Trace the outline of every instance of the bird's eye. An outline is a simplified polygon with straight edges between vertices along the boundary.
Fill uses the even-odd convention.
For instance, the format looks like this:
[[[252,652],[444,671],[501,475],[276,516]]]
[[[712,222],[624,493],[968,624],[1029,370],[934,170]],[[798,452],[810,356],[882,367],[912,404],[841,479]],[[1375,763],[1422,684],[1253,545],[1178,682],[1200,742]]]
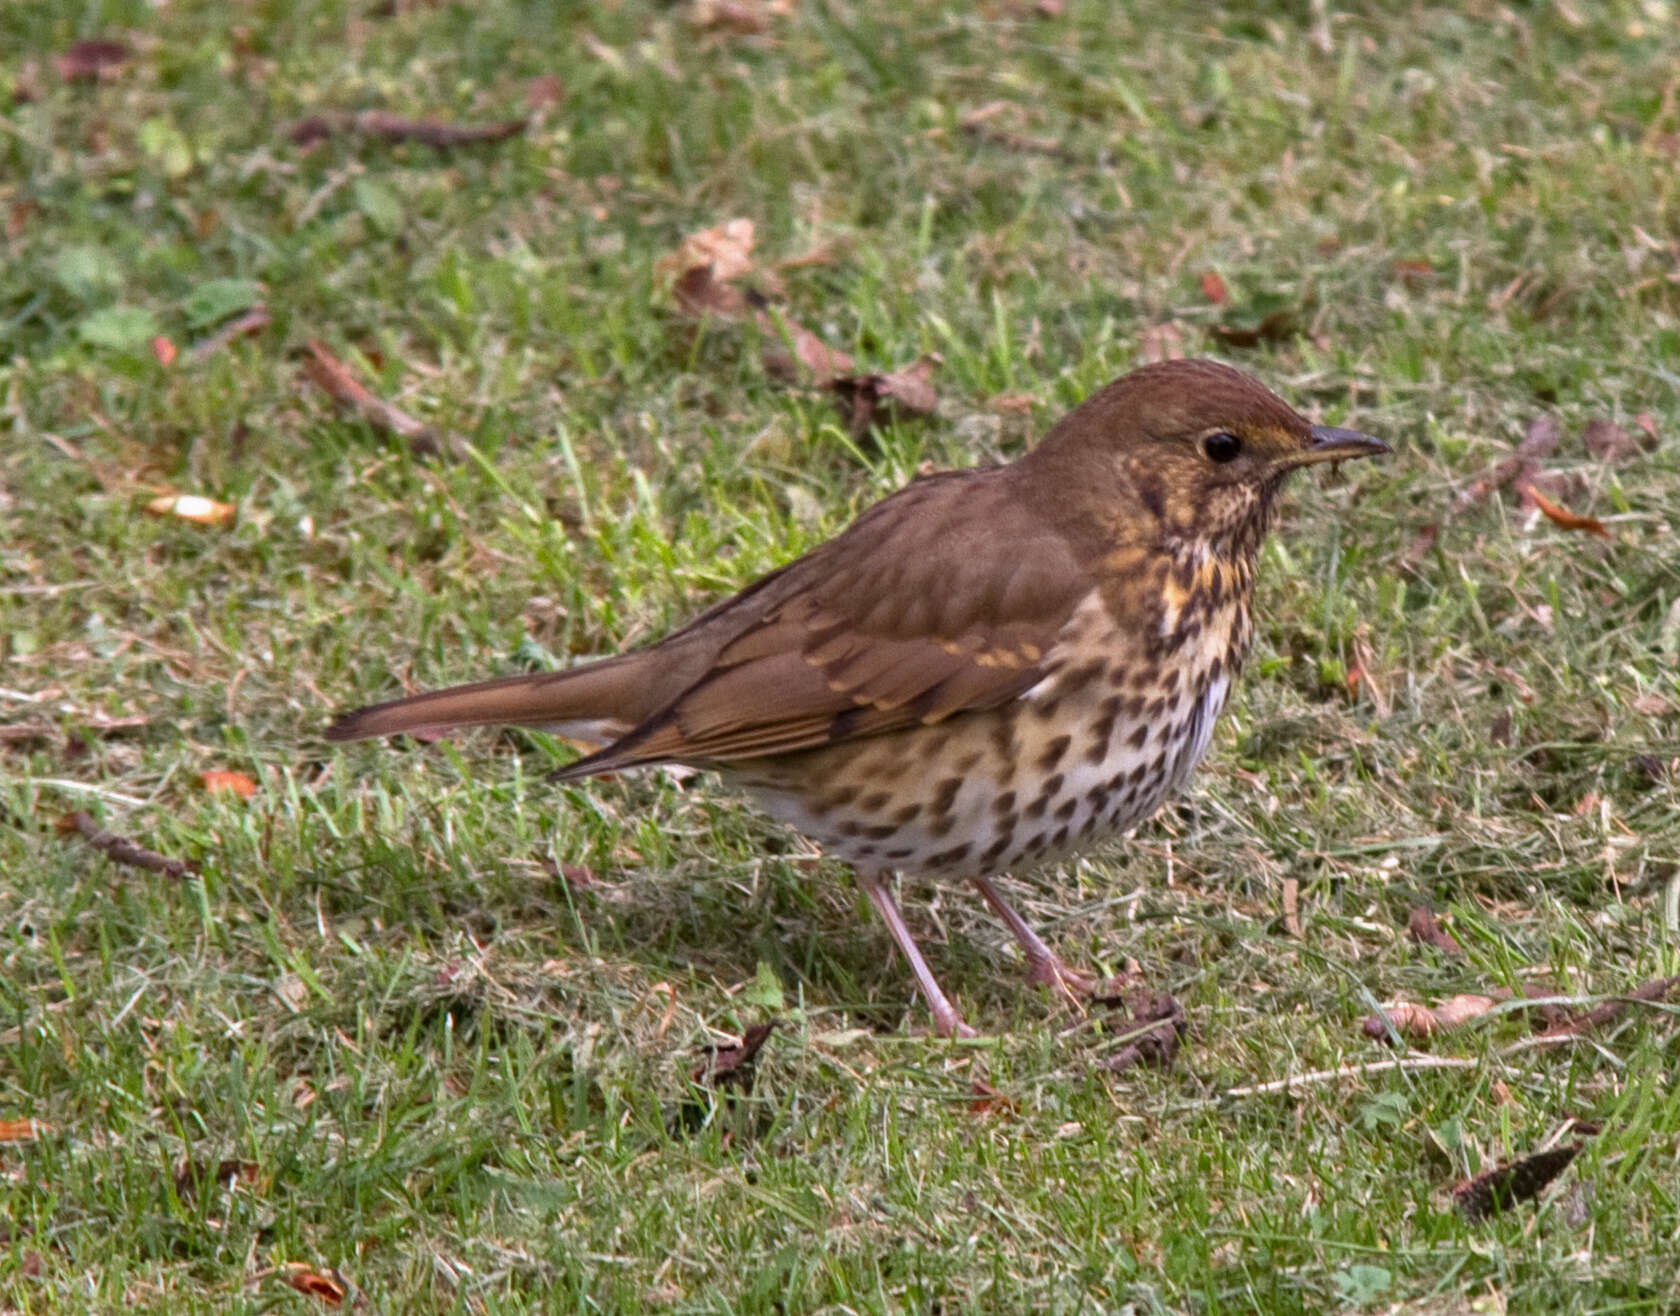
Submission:
[[[1227,463],[1235,459],[1242,451],[1242,442],[1238,436],[1228,432],[1217,432],[1205,437],[1202,446],[1208,458],[1217,463]]]

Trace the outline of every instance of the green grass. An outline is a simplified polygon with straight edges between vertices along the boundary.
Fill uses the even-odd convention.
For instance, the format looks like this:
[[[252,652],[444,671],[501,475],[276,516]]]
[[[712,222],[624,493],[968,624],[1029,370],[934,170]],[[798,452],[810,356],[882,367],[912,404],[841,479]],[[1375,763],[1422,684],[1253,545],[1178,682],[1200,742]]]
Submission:
[[[40,1120],[40,1137],[0,1146],[0,1310],[318,1311],[265,1272],[288,1261],[341,1270],[381,1310],[1662,1312],[1680,1305],[1680,1034],[1672,1008],[1638,1008],[1587,1042],[1540,1047],[1510,1010],[1420,1045],[1470,1067],[1350,1075],[1288,1094],[1229,1091],[1394,1055],[1359,1032],[1376,1003],[1551,981],[1564,994],[1607,995],[1680,969],[1680,556],[1680,286],[1676,274],[1679,19],[1668,4],[1082,4],[1043,20],[1030,7],[800,3],[755,38],[698,32],[680,5],[22,2],[0,18],[0,723],[43,730],[0,747],[0,1120]],[[397,691],[637,644],[823,537],[918,468],[1012,456],[1068,404],[1140,360],[1146,330],[1163,324],[1247,367],[1316,416],[1387,436],[1398,455],[1299,488],[1263,563],[1257,650],[1195,790],[1116,854],[1024,883],[1021,903],[1074,962],[1141,968],[1185,1005],[1193,1028],[1171,1070],[1105,1074],[1115,1029],[1071,1019],[1018,979],[1004,933],[963,890],[911,887],[906,907],[984,1042],[929,1040],[903,971],[842,870],[701,780],[544,785],[560,748],[525,734],[328,752],[318,733],[331,712]],[[875,370],[939,352],[940,415],[852,438],[831,401],[769,377],[750,329],[683,322],[654,267],[686,234],[740,215],[756,221],[763,266],[832,242],[833,262],[787,270],[785,310]],[[553,73],[567,94],[510,142],[450,151],[339,138],[304,152],[284,128],[323,108],[483,121],[523,115],[529,80]],[[1461,508],[1457,496],[1547,410],[1562,421],[1563,503],[1607,519],[1608,542],[1531,519],[1508,490]],[[418,459],[300,382],[298,349],[313,337],[351,361],[381,395],[469,441],[478,459]],[[1546,1144],[1571,1116],[1603,1124],[1551,1196],[1478,1225],[1450,1210],[1454,1180]],[[713,1101],[687,1083],[705,1042],[779,1016],[750,1092]],[[182,881],[115,866],[55,824],[72,808],[202,871]],[[273,323],[200,361],[155,362],[153,332],[185,348],[260,291]],[[116,33],[136,52],[108,82],[66,85],[52,63],[74,38]],[[1614,465],[1586,452],[1583,424],[1647,413],[1662,443]],[[238,506],[229,530],[144,514],[159,490],[207,494]],[[1210,324],[1247,324],[1292,308],[1305,332],[1246,350],[1208,342]],[[1403,920],[1428,898],[1466,946],[1462,960],[1411,945]],[[249,802],[198,789],[210,769],[255,777]],[[224,1159],[255,1166],[236,1191],[198,1184]],[[969,1084],[983,1075],[1017,1110],[975,1113]],[[1281,891],[1294,880],[1303,935],[1286,930]],[[600,884],[574,890],[555,865],[587,865]],[[1210,270],[1231,289],[1223,309],[1199,291]],[[1003,100],[980,134],[963,118]]]

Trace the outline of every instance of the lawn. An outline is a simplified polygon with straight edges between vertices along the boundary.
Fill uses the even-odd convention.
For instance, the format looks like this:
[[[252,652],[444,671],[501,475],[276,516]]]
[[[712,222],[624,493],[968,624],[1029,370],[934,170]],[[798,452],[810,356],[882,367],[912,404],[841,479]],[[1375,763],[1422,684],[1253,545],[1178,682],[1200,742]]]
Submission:
[[[0,1311],[451,1311],[1666,1312],[1680,1309],[1680,1004],[1616,1000],[1680,969],[1680,16],[1665,0],[1492,4],[771,3],[11,0],[0,29]],[[965,889],[909,884],[906,915],[982,1039],[941,1042],[846,871],[701,777],[545,783],[573,748],[530,732],[328,749],[320,731],[335,712],[409,689],[571,661],[647,641],[825,536],[921,469],[1008,459],[1099,383],[1162,353],[1215,355],[1252,371],[1314,418],[1382,435],[1396,455],[1297,483],[1261,563],[1256,649],[1195,787],[1117,851],[1010,885],[1063,957],[1171,992],[1188,1024],[1170,1064],[1123,1066],[1125,1012],[1075,1014],[1023,980],[1009,936]],[[1540,1196],[1475,1216],[1451,1189],[1494,1166],[1580,1146]],[[878,376],[927,360],[935,404],[868,407],[837,395],[816,341]],[[705,231],[730,234],[739,272],[685,298]],[[774,1019],[751,1075],[707,1076],[709,1052]],[[1454,996],[1486,997],[1457,1026],[1389,1031]],[[1425,904],[1457,945],[1408,935]]]

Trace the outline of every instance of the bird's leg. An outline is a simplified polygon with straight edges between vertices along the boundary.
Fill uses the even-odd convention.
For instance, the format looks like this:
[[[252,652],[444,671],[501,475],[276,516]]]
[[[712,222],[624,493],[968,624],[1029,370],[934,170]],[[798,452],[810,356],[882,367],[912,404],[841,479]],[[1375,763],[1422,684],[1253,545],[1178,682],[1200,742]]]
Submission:
[[[972,881],[993,910],[1007,926],[1021,947],[1027,959],[1031,980],[1055,989],[1075,1006],[1082,1006],[1083,998],[1091,996],[1098,986],[1095,979],[1068,966],[1046,945],[987,877],[974,877]]]
[[[896,945],[907,961],[933,1016],[935,1030],[941,1035],[951,1037],[973,1037],[978,1035],[962,1019],[957,1010],[940,988],[914,940],[880,874],[860,868],[856,870],[856,879],[887,927]]]

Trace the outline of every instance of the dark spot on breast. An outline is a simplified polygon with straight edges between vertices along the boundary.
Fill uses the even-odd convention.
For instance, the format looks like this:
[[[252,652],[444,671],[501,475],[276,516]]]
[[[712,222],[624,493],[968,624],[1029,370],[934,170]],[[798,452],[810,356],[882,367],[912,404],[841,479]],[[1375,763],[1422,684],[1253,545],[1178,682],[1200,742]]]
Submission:
[[[1036,820],[1042,818],[1048,807],[1050,800],[1049,796],[1040,796],[1030,803],[1021,815],[1028,820]]]
[[[1086,797],[1087,802],[1093,811],[1099,811],[1107,802],[1113,789],[1112,783],[1102,783],[1095,786],[1088,791]]]
[[[854,785],[841,788],[829,795],[826,799],[826,806],[832,808],[849,806],[856,799],[860,792],[860,788]]]
[[[850,838],[857,837],[862,831],[861,825],[854,820],[846,820],[837,825],[836,831],[840,836]]]
[[[1059,697],[1046,699],[1034,705],[1034,711],[1040,721],[1048,721],[1053,719],[1059,707],[1060,699]]]
[[[1147,706],[1143,711],[1143,716],[1150,722],[1158,721],[1162,716],[1166,707],[1166,698],[1158,697],[1149,702]]]
[[[868,827],[861,834],[873,840],[886,840],[896,835],[899,829],[895,824],[884,824]]]
[[[1041,771],[1050,771],[1056,767],[1071,742],[1071,736],[1064,733],[1050,740],[1036,762]]]
[[[1059,849],[1065,846],[1069,832],[1069,828],[1064,825],[1058,829],[1051,841],[1051,848],[1055,849]]]
[[[1126,715],[1128,719],[1133,721],[1141,719],[1147,706],[1146,698],[1140,694],[1132,697],[1126,701]]]
[[[980,857],[981,863],[988,866],[995,863],[1010,846],[1013,838],[1007,829],[1006,831],[984,851]]]
[[[1065,822],[1071,820],[1078,807],[1078,801],[1076,797],[1070,797],[1055,809],[1053,818]]]
[[[872,844],[866,844],[856,848],[852,855],[856,859],[867,859],[875,856],[877,852],[877,847]]]
[[[947,813],[926,824],[926,829],[929,835],[935,838],[942,838],[951,832],[955,826],[957,819],[955,814]]]
[[[896,824],[901,827],[911,823],[921,812],[923,807],[919,804],[911,804],[899,809],[893,816]]]
[[[890,802],[892,797],[888,791],[877,790],[863,797],[859,802],[859,808],[866,812],[873,813],[881,811]]]
[[[1012,831],[1018,821],[1019,814],[1012,812],[1000,817],[995,824],[998,830],[1006,834]]]
[[[950,777],[941,781],[936,789],[930,808],[933,813],[948,813],[952,806],[963,784],[963,777]]]
[[[991,806],[993,812],[999,814],[1005,814],[1013,810],[1017,797],[1015,791],[1006,791],[994,799]]]
[[[914,852],[913,847],[900,847],[886,850],[884,857],[890,860],[897,861],[901,861],[910,857]]]
[[[957,864],[967,857],[972,848],[970,843],[965,842],[934,854],[929,857],[927,863],[930,868],[942,868]]]
[[[1140,723],[1128,738],[1127,742],[1133,749],[1142,749],[1148,739],[1150,728],[1147,723]]]
[[[955,772],[965,775],[969,774],[980,761],[982,754],[978,751],[972,751],[965,754],[952,765]]]
[[[1057,773],[1046,779],[1042,785],[1040,798],[1048,802],[1058,794],[1064,783],[1063,774]]]
[[[1096,722],[1092,728],[1092,741],[1086,753],[1087,760],[1093,764],[1100,763],[1106,758],[1109,752],[1109,742],[1116,718],[1115,713],[1110,713]]]
[[[1015,751],[1014,717],[1008,716],[996,721],[990,733],[990,744],[1000,758],[1007,761],[1014,759]]]

